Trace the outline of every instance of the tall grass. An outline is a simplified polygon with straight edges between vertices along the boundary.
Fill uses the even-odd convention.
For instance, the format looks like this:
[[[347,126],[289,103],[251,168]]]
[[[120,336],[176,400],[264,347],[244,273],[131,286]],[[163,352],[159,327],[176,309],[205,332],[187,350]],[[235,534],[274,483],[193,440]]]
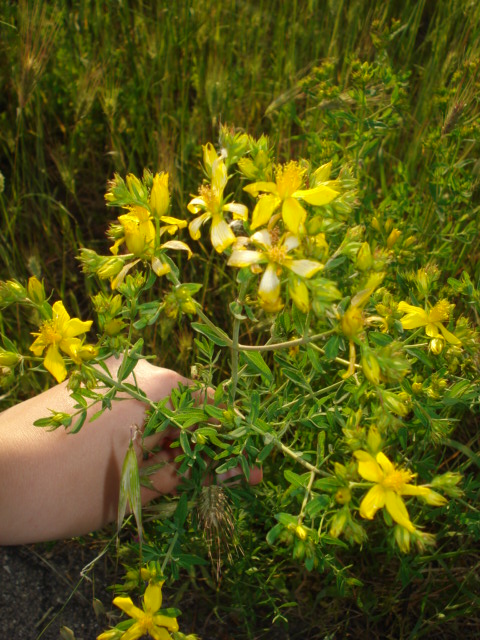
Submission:
[[[0,0],[0,168],[6,183],[0,198],[0,279],[38,277],[61,296],[72,313],[83,317],[91,288],[74,259],[81,244],[108,252],[103,233],[113,216],[104,204],[105,185],[115,172],[141,174],[143,167],[169,171],[174,192],[173,214],[187,217],[186,204],[201,180],[201,143],[217,138],[219,125],[224,122],[257,136],[266,132],[282,156],[308,154],[313,162],[347,162],[360,183],[356,222],[370,230],[374,224],[386,233],[395,224],[405,237],[414,236],[414,251],[405,254],[405,272],[430,259],[438,262],[444,280],[466,268],[474,280],[480,280],[479,189],[480,4],[463,0],[398,0],[365,2],[361,0],[187,0],[146,2],[142,0],[71,0],[67,3]],[[426,638],[430,627],[437,629],[436,591],[445,593],[438,602],[453,603],[445,616],[473,615],[479,603],[467,595],[474,590],[475,571],[467,571],[462,553],[449,550],[451,565],[439,549],[433,561],[449,574],[438,579],[418,560],[406,559],[395,569],[383,567],[379,581],[367,570],[374,594],[346,602],[353,629],[359,616],[366,614],[379,638],[385,618],[374,610],[379,599],[392,600],[391,614],[400,637],[421,637],[413,624],[401,621],[411,608]],[[206,283],[202,294],[211,313],[217,308],[213,278],[215,262],[208,249],[188,267],[193,281]],[[290,579],[272,574],[272,579],[294,586],[313,611],[319,600],[303,590],[302,576]],[[349,630],[336,595],[331,613],[332,633]],[[0,320],[27,345],[30,339],[21,317]],[[401,582],[402,573],[426,582],[407,589]],[[466,557],[472,566],[478,565],[478,552],[467,545]],[[336,587],[316,585],[326,603]],[[452,562],[469,583],[462,593]],[[473,446],[473,428],[467,425],[463,439]],[[174,348],[166,347],[173,366],[187,366],[175,361]],[[306,624],[315,624],[307,614]]]

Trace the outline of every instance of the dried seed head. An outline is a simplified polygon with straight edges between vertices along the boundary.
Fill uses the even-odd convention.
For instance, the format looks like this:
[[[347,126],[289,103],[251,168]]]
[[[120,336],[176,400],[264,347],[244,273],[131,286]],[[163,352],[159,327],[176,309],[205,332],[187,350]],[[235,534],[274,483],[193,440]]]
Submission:
[[[239,547],[236,537],[235,526],[232,512],[227,494],[224,488],[217,485],[210,485],[202,488],[198,501],[197,510],[197,515],[200,527],[203,531],[209,554],[212,564],[216,566],[216,572],[217,580],[219,579],[222,562],[222,551],[226,551],[227,558],[231,561],[231,548],[232,542],[235,549]]]

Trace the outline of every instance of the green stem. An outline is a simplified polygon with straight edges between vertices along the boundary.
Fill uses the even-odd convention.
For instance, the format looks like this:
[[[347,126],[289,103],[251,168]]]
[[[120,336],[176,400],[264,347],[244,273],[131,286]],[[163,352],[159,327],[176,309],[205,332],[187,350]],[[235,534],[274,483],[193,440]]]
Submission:
[[[330,474],[321,470],[302,458],[302,454],[294,451],[285,445],[270,433],[262,431],[262,430],[254,425],[250,425],[250,428],[258,434],[263,436],[265,439],[265,435],[279,449],[284,453],[313,473],[325,477],[330,477]]]
[[[162,564],[161,571],[162,575],[166,575],[165,574],[164,572],[167,564],[170,559],[179,536],[178,532],[176,532],[173,537],[166,554],[164,560]]]
[[[231,379],[232,383],[231,392],[231,401],[234,402],[237,388],[238,380],[239,349],[239,336],[241,320],[237,314],[234,318],[232,333],[232,342],[231,349],[232,353],[231,370]],[[243,305],[243,301],[247,290],[248,282],[241,282],[237,302],[239,305]]]

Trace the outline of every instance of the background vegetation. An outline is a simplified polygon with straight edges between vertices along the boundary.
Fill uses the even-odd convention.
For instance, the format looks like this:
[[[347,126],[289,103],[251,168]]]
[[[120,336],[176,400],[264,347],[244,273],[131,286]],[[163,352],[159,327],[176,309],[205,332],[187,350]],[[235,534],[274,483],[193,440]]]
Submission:
[[[292,0],[147,2],[135,1],[8,2],[1,0],[0,167],[2,174],[0,249],[0,279],[38,277],[59,294],[73,314],[86,318],[92,284],[81,272],[75,257],[81,245],[107,253],[104,230],[114,216],[104,205],[105,185],[115,172],[141,174],[143,167],[170,172],[174,199],[173,214],[186,217],[186,205],[202,179],[200,144],[217,139],[221,122],[256,136],[268,133],[280,158],[307,156],[315,167],[331,159],[336,167],[346,163],[359,181],[355,222],[386,238],[394,227],[403,231],[399,256],[398,280],[428,261],[436,262],[442,283],[453,277],[467,299],[462,310],[478,323],[479,242],[479,187],[480,5],[459,0],[385,2]],[[473,637],[479,632],[478,565],[478,455],[477,418],[470,413],[458,426],[454,438],[470,452],[463,469],[469,476],[468,506],[458,515],[464,526],[461,535],[429,556],[385,557],[372,543],[364,553],[343,558],[354,565],[364,584],[329,584],[323,575],[301,569],[291,560],[268,568],[265,548],[243,547],[246,555],[259,557],[258,588],[246,591],[239,579],[244,565],[239,561],[219,588],[206,570],[178,596],[178,605],[186,611],[190,597],[216,609],[215,629],[238,625],[246,637],[270,637],[272,619],[289,618],[291,637],[355,637],[368,631],[373,637],[426,637]],[[170,327],[155,326],[147,337],[160,362],[188,374],[195,355],[192,340],[185,333],[177,344],[162,342]],[[207,245],[198,258],[185,266],[186,280],[204,281],[203,302],[211,315],[222,312],[214,274],[221,267]],[[5,407],[51,381],[37,377],[7,388],[2,400]],[[1,317],[2,329],[28,346],[31,339],[20,313]],[[464,269],[471,276],[471,289],[460,277]]]

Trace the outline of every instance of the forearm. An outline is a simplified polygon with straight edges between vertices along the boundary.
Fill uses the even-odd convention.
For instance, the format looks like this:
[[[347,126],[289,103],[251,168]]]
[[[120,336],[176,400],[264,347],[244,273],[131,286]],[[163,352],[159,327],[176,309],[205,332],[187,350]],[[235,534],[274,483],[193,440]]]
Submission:
[[[95,421],[89,423],[89,417],[98,410],[98,406],[90,409],[84,425],[78,434],[68,434],[62,427],[52,432],[34,426],[34,421],[49,414],[48,409],[72,413],[74,404],[64,382],[39,395],[0,414],[0,544],[16,544],[60,538],[83,534],[98,528],[115,519],[118,500],[120,475],[124,457],[128,447],[132,430],[143,425],[147,406],[135,399],[118,400]],[[154,367],[143,361],[136,368],[136,380],[154,402],[170,395],[171,391],[178,383],[187,381],[171,371]],[[175,469],[165,467],[153,483],[162,492],[172,491],[176,482]],[[155,492],[143,491],[144,502],[155,496]]]

